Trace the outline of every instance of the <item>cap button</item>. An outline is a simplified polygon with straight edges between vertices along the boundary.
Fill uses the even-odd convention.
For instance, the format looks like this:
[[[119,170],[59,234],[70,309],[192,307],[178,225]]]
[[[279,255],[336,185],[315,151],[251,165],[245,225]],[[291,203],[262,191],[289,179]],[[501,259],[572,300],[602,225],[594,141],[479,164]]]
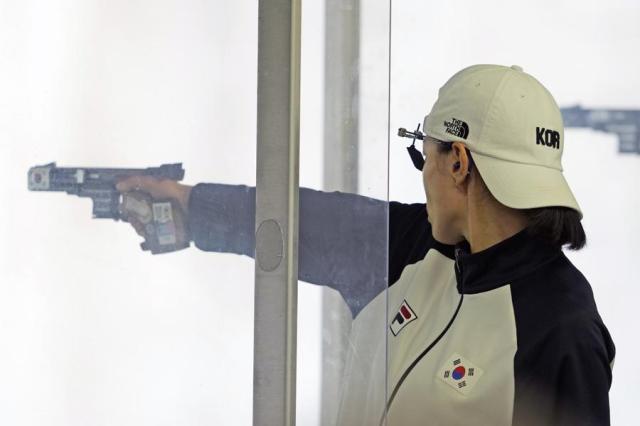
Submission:
[[[512,65],[511,68],[516,71],[523,72],[523,68],[520,66],[516,65]]]

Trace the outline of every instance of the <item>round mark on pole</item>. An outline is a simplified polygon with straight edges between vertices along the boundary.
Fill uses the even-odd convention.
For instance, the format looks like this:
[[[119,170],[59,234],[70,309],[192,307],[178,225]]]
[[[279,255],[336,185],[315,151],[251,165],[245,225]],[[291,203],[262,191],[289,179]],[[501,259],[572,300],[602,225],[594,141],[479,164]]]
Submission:
[[[274,219],[269,219],[262,222],[259,227],[256,234],[256,259],[260,268],[264,271],[270,272],[276,269],[280,264],[284,256],[284,242],[282,230],[278,223]]]

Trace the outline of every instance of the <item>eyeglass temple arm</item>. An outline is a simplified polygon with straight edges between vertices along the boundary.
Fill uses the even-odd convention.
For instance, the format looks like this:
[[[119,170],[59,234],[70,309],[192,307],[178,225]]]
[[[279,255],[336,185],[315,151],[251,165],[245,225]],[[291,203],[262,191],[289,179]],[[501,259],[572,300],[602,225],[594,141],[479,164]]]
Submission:
[[[409,138],[413,139],[411,146],[407,147],[407,150],[414,165],[418,170],[422,171],[424,164],[424,159],[422,155],[415,147],[415,139],[424,140],[424,134],[420,130],[420,124],[419,124],[414,132],[407,131],[405,128],[399,128],[398,132],[398,136],[403,137]]]

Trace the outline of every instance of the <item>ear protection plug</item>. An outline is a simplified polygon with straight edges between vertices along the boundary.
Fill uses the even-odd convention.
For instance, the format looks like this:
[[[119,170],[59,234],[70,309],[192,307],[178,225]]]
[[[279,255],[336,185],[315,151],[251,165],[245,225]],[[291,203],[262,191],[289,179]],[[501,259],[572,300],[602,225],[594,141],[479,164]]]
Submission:
[[[455,162],[453,166],[454,171],[460,169],[461,165],[460,162]],[[472,168],[473,163],[470,163],[469,166],[468,172],[469,174]]]

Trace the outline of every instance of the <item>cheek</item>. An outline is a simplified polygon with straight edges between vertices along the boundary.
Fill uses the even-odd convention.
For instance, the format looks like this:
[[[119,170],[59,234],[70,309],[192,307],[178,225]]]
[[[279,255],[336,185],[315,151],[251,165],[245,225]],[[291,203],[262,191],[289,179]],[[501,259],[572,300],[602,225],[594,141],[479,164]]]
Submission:
[[[426,194],[428,194],[427,187],[427,181],[426,168],[426,164],[423,170],[422,174],[423,186]]]
[[[432,165],[425,164],[423,171],[423,184],[428,201],[431,200],[434,193],[436,184],[437,184]]]
[[[437,227],[441,226],[442,223],[447,221],[448,213],[448,207],[449,203],[445,178],[441,172],[439,172],[437,164],[429,164],[429,167],[425,166],[423,174],[423,179],[427,204],[427,213],[431,223]]]

